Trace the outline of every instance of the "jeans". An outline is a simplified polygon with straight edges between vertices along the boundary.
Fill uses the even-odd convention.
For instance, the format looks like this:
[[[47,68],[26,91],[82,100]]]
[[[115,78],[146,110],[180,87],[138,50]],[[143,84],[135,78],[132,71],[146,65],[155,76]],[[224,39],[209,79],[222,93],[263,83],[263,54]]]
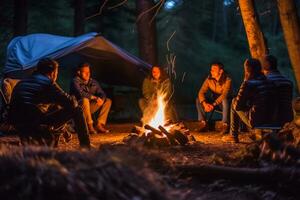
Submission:
[[[112,102],[109,98],[106,98],[101,106],[100,106],[95,102],[97,101],[90,100],[86,98],[83,98],[82,101],[83,110],[86,120],[88,124],[93,124],[93,121],[92,114],[98,111],[99,109],[99,113],[97,117],[97,124],[101,124],[105,125],[107,120],[108,114],[109,113]]]
[[[240,123],[241,120],[246,126],[251,127],[252,127],[250,123],[249,116],[247,111],[239,111],[235,110],[233,106],[231,104],[230,121],[230,134],[232,134],[234,136],[238,136],[238,131]],[[231,102],[234,102],[235,98],[234,100]]]
[[[223,99],[221,107],[222,109],[222,122],[227,123],[228,123],[229,106],[229,100],[230,99],[227,98]],[[196,106],[198,114],[198,119],[199,121],[206,120],[204,108],[203,107],[200,103],[199,99],[197,97],[196,100]]]

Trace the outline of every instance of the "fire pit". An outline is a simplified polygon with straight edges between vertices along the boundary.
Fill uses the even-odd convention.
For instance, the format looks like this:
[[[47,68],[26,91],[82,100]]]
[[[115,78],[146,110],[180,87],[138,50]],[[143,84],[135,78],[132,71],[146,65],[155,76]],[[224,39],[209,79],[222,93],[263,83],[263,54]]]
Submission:
[[[190,143],[196,141],[192,134],[190,132],[188,128],[182,123],[173,123],[167,119],[166,120],[165,113],[166,103],[164,100],[164,95],[158,95],[156,101],[155,105],[150,105],[144,110],[142,121],[143,125],[142,127],[136,126],[133,129],[131,134],[124,138],[123,142],[130,144],[139,144],[151,147],[161,147],[175,145],[185,145]]]

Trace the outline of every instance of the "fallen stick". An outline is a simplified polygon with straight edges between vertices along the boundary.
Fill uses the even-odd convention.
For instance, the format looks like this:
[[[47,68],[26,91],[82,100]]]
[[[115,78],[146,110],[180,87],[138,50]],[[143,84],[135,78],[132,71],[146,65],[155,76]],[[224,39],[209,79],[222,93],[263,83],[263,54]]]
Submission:
[[[190,165],[191,166],[183,165],[179,165],[174,168],[180,172],[182,176],[191,176],[195,178],[203,180],[207,180],[226,179],[234,181],[242,182],[269,183],[275,183],[292,182],[294,186],[300,187],[300,170],[295,168],[282,168],[278,167],[262,168],[238,168],[222,166],[208,165],[202,165],[198,166]]]

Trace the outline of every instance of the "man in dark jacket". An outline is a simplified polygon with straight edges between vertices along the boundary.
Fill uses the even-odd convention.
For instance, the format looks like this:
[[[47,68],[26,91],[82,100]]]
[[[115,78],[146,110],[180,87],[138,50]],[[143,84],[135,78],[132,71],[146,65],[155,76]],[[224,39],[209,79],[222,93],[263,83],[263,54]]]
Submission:
[[[222,116],[223,128],[222,133],[226,132],[228,127],[228,119],[230,100],[230,95],[232,86],[231,79],[224,71],[224,67],[222,63],[213,63],[211,66],[210,74],[204,82],[201,87],[198,94],[198,98],[196,100],[196,105],[198,113],[198,119],[200,123],[200,131],[206,128],[207,124],[205,116],[205,112],[209,112],[213,111],[215,107],[220,106],[222,107]],[[205,96],[208,91],[212,92],[213,96],[213,103]]]
[[[75,127],[81,147],[90,147],[87,125],[86,125],[82,109],[77,106],[77,101],[62,90],[56,82],[58,71],[58,64],[56,61],[48,59],[43,59],[38,63],[36,72],[30,77],[19,82],[15,87],[12,94],[9,112],[9,119],[18,131],[22,140],[29,142],[31,137],[34,141],[42,142],[46,142],[49,146],[55,142],[55,135],[51,134],[52,131],[57,129],[73,118],[75,122]],[[42,130],[43,128],[47,127],[47,130]]]
[[[104,133],[109,132],[105,127],[108,115],[112,102],[106,95],[100,86],[98,82],[90,77],[90,66],[88,63],[84,63],[77,68],[76,75],[73,79],[70,89],[70,93],[76,96],[77,100],[82,104],[85,116],[90,134],[96,134],[97,132]],[[92,116],[93,113],[98,112],[96,111],[100,111],[97,117],[97,122],[94,129],[94,124]]]
[[[240,87],[237,97],[233,99],[231,107],[231,116],[230,114],[231,121],[230,128],[230,132],[232,136],[230,140],[234,139],[234,142],[239,143],[238,134],[239,122],[240,120],[250,128],[264,124],[268,124],[270,122],[270,118],[273,114],[274,103],[271,101],[274,97],[274,87],[271,81],[268,81],[261,71],[261,66],[259,61],[255,59],[247,59],[244,64],[245,77],[243,82]]]
[[[276,117],[275,121],[278,125],[283,126],[285,123],[290,122],[293,120],[293,110],[292,106],[293,90],[293,84],[291,81],[281,74],[277,68],[277,60],[274,56],[270,55],[266,55],[264,59],[263,64],[263,72],[267,79],[272,81],[274,83],[276,92],[276,97],[271,101],[276,101],[277,105],[277,106],[273,108],[276,109],[275,117]]]

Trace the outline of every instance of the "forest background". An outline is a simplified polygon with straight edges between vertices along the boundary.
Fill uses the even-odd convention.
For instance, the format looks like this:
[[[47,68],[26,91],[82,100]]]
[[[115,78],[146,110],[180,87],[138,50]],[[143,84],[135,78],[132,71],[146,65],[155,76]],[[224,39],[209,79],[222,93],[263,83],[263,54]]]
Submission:
[[[247,39],[239,8],[235,0],[166,0],[155,18],[156,26],[158,65],[167,66],[167,56],[176,56],[175,71],[171,76],[175,89],[175,99],[177,105],[193,105],[199,89],[202,83],[209,73],[211,61],[219,61],[223,63],[226,70],[232,78],[234,91],[236,93],[243,78],[243,61],[250,56]],[[105,0],[85,0],[85,27],[84,32],[99,32],[106,38],[134,55],[139,56],[137,24],[136,0],[128,0],[123,5],[112,8],[111,6],[116,5],[122,1],[110,0],[106,7],[104,7],[100,15],[95,15]],[[36,33],[46,33],[67,36],[74,36],[74,0],[29,0],[27,7],[28,16],[27,23],[27,34]],[[294,76],[280,23],[277,6],[275,0],[254,0],[262,31],[266,39],[270,53],[277,57],[280,71],[294,82],[296,96],[297,90]],[[14,1],[8,0],[2,0],[0,4],[0,70],[5,65],[6,48],[8,43],[14,36],[13,26],[14,22]],[[60,77],[59,81],[63,86],[68,92],[68,80]],[[295,0],[299,17],[300,0]],[[119,86],[114,86],[114,91],[118,90]]]

